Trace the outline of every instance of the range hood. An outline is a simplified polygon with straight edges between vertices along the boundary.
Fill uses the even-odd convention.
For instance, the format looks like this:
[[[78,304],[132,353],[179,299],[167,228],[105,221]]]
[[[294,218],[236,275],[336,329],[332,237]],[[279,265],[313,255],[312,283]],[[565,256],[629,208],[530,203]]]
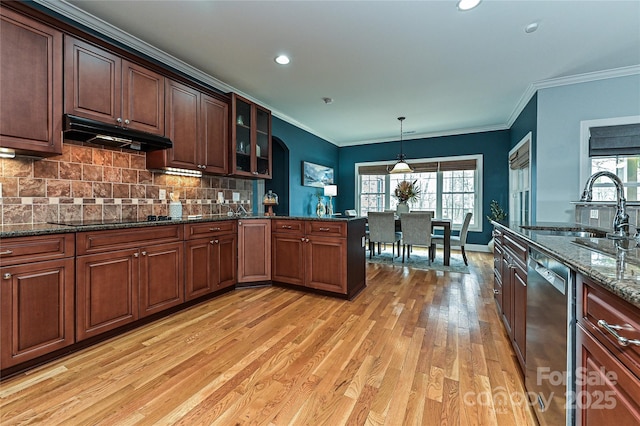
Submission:
[[[113,147],[127,148],[140,151],[149,151],[172,148],[172,141],[168,138],[145,132],[128,129],[118,126],[106,124],[98,121],[72,115],[64,114],[64,138],[79,141],[86,142]]]

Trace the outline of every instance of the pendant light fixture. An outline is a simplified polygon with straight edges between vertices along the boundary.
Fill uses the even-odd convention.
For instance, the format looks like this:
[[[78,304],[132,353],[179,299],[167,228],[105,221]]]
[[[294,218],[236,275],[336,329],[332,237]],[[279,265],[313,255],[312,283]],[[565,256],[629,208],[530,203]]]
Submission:
[[[400,122],[400,152],[397,157],[397,162],[392,168],[388,167],[387,168],[388,173],[393,174],[407,173],[411,173],[414,171],[405,160],[405,156],[403,153],[403,137],[402,124],[406,117],[397,117]]]

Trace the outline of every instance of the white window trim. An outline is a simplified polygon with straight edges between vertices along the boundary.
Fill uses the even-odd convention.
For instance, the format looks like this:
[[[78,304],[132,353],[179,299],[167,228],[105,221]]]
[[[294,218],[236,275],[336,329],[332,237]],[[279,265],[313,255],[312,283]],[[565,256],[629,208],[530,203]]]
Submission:
[[[619,125],[634,124],[640,124],[640,115],[634,116],[616,117],[610,118],[580,121],[580,174],[579,185],[584,185],[591,175],[591,163],[589,155],[589,141],[590,133],[589,128],[594,127]],[[581,194],[584,188],[581,186],[575,190],[575,194]]]
[[[484,199],[483,194],[483,154],[474,154],[472,155],[467,155],[440,157],[424,158],[406,160],[407,164],[430,162],[441,162],[461,160],[476,159],[476,165],[477,182],[476,189],[476,203],[477,218],[475,226],[470,226],[468,231],[477,232],[483,232],[484,215],[483,210]],[[377,161],[375,162],[362,162],[354,164],[354,170],[355,180],[354,185],[355,191],[354,198],[355,196],[354,204],[358,212],[360,211],[360,177],[357,170],[361,166],[394,165],[396,161]],[[439,188],[439,193],[441,193],[442,188]],[[390,197],[390,190],[387,196]],[[387,203],[389,200],[385,200]]]
[[[527,219],[526,223],[531,223],[532,207],[532,188],[531,190],[532,183],[531,179],[532,161],[532,132],[530,131],[509,151],[508,156],[508,160],[516,152],[527,142],[529,146],[528,153],[529,156],[528,161],[528,170],[529,194],[528,198],[529,206],[529,210]],[[509,201],[508,206],[509,212],[511,212],[512,190],[511,186],[512,182],[510,177],[509,182]],[[511,178],[511,171],[509,165],[509,175]]]

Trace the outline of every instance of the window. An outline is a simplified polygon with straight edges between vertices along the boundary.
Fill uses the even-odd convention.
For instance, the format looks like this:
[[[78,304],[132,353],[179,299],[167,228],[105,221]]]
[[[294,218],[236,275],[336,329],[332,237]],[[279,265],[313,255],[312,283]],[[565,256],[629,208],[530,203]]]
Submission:
[[[599,171],[608,171],[617,175],[624,184],[626,201],[640,201],[640,116],[631,116],[606,119],[581,121],[581,185],[585,184],[589,176]],[[616,192],[613,183],[606,179],[598,179],[593,188],[593,201],[607,201],[612,202],[616,200]],[[583,185],[578,190],[583,191]]]
[[[453,225],[461,226],[466,212],[471,211],[473,215],[469,230],[482,231],[482,199],[481,195],[482,181],[482,155],[453,157],[415,160],[409,161],[415,173],[405,174],[388,174],[386,170],[388,163],[366,163],[356,164],[359,193],[357,203],[360,215],[365,216],[370,211],[396,210],[398,202],[393,193],[398,183],[404,180],[415,182],[421,191],[419,199],[410,205],[412,211],[423,210],[434,211],[437,218],[451,219]]]
[[[625,196],[628,201],[640,201],[638,197],[638,188],[640,185],[639,165],[640,161],[640,155],[635,156],[591,157],[591,173],[595,173],[599,171],[608,171],[617,175],[623,182],[625,189]],[[611,181],[607,179],[598,179],[593,188],[593,201],[611,201],[616,200],[616,192],[615,187]]]
[[[509,217],[513,220],[523,224],[528,224],[530,220],[530,146],[533,132],[529,132],[509,153]]]

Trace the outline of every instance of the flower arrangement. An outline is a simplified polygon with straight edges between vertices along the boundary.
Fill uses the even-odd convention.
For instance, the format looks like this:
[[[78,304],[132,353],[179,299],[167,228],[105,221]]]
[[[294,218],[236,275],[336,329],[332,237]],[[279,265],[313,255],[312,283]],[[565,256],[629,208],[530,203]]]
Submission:
[[[486,217],[490,220],[499,221],[503,220],[507,217],[507,213],[504,211],[496,200],[492,200],[490,204],[490,208],[491,214]]]
[[[406,203],[407,201],[412,202],[416,201],[419,197],[421,191],[420,187],[416,185],[417,179],[412,182],[402,180],[404,181],[399,182],[395,190],[394,194],[400,203],[401,202]]]

